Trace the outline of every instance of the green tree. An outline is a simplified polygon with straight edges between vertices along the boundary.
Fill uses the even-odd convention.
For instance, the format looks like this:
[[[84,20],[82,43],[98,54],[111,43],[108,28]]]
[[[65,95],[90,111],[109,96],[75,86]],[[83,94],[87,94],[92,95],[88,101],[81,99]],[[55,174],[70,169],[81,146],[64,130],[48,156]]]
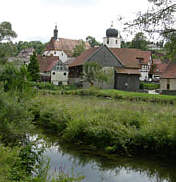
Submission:
[[[169,34],[168,33],[166,39],[167,41],[164,46],[164,49],[166,53],[166,58],[170,58],[168,59],[171,60],[175,62],[176,62],[176,33],[174,32],[173,32]]]
[[[28,91],[28,82],[27,84],[28,74],[27,69],[25,65],[24,65],[19,68],[15,67],[12,63],[9,63],[4,65],[0,72],[0,80],[3,84],[4,90],[6,92],[12,91],[10,92],[14,94],[17,92],[22,98],[22,96],[27,89]]]
[[[175,23],[175,19],[176,5],[175,0],[148,0],[150,6],[146,12],[138,12],[137,18],[135,19],[131,22],[126,23],[128,29],[131,28],[140,28],[144,31],[148,32],[149,33],[158,33],[161,35],[176,31],[174,21]]]
[[[14,49],[16,49],[12,42],[11,43],[11,38],[13,38],[17,37],[17,35],[12,29],[11,23],[7,22],[3,22],[1,23],[0,24],[0,63],[6,63],[9,56],[12,56],[15,51],[17,51]]]
[[[23,50],[27,48],[34,48],[37,54],[42,54],[46,44],[41,43],[43,42],[37,41],[32,41],[28,42],[26,41],[22,42],[24,41],[20,41],[16,43],[15,44],[15,45],[17,49],[17,54],[18,54]]]
[[[32,81],[38,81],[40,78],[39,71],[40,73],[39,66],[39,62],[38,62],[36,53],[34,52],[32,56],[30,58],[30,62],[28,66],[28,71],[30,75]]]
[[[98,64],[95,62],[86,62],[84,65],[84,71],[83,76],[84,80],[88,82],[92,87],[94,84],[94,82],[106,82],[108,81],[108,77],[107,76],[103,70],[102,66]]]
[[[85,51],[85,44],[82,40],[81,43],[78,45],[76,45],[73,51],[73,57],[77,57],[78,56],[84,51]]]
[[[130,41],[127,42],[123,41],[121,43],[121,48],[132,48],[132,42]]]
[[[147,45],[148,43],[145,36],[144,37],[144,33],[140,32],[136,34],[132,41],[131,46],[133,48],[135,48],[143,50],[147,50]]]
[[[99,46],[102,45],[98,42],[97,42],[95,38],[91,36],[87,36],[86,39],[86,41],[88,41],[91,47]]]
[[[6,40],[10,41],[12,37],[13,38],[16,38],[17,36],[17,34],[12,30],[12,26],[10,22],[5,22],[7,21],[3,22],[0,24],[0,42],[4,40]]]
[[[135,29],[140,29],[150,34],[151,38],[153,38],[156,42],[156,36],[158,36],[157,39],[161,38],[163,40],[167,40],[168,35],[170,36],[171,34],[176,32],[175,23],[176,18],[175,14],[176,10],[176,4],[175,0],[148,0],[149,4],[149,6],[146,12],[139,12],[136,18],[131,22],[126,23],[126,25],[125,29],[127,29],[131,31],[135,31]],[[176,50],[174,53],[174,41],[169,41],[169,45],[168,43],[166,47],[167,53],[167,58],[173,59],[173,54],[176,54]],[[172,42],[173,44],[170,43]]]

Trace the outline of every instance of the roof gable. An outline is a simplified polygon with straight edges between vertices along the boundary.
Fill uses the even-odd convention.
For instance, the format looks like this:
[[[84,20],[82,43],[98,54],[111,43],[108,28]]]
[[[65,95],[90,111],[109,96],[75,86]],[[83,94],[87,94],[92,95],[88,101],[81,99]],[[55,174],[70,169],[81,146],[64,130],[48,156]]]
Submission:
[[[103,45],[104,46],[92,48],[85,51],[72,62],[69,66],[70,67],[82,65],[86,62],[88,61],[91,62],[95,62],[99,64],[104,67],[120,67],[122,66],[121,62],[117,59],[107,47]]]
[[[99,64],[104,67],[121,67],[122,65],[118,58],[114,56],[107,46],[103,45],[105,46],[101,46],[94,54],[89,57],[87,61],[91,62],[95,62]]]

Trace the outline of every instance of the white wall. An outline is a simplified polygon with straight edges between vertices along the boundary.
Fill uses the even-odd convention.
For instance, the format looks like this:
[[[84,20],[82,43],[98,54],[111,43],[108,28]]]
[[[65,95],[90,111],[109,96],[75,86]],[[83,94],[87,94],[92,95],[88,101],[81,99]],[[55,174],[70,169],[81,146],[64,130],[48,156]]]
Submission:
[[[167,90],[167,84],[171,85],[170,86],[170,89],[168,90],[176,90],[176,79],[160,79],[160,89],[163,90]]]
[[[48,51],[44,51],[43,56],[58,56],[60,60],[64,63],[68,60],[68,57],[64,51],[52,50]]]
[[[55,84],[56,85],[60,84],[58,83],[61,82],[62,82],[63,85],[67,85],[68,83],[68,71],[57,71],[53,70],[52,72],[51,70],[51,83]]]
[[[120,38],[116,37],[108,37],[110,38],[104,37],[103,40],[103,45],[105,45],[109,48],[121,48],[121,42]],[[108,41],[109,39],[109,43],[108,45]]]

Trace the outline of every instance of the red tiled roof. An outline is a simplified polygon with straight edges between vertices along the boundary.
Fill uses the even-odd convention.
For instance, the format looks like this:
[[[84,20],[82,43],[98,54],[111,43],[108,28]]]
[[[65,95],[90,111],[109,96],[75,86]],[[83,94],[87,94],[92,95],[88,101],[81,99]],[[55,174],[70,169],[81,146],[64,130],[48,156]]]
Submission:
[[[168,78],[168,79],[172,78],[176,78],[176,63],[170,63],[167,67],[164,72],[161,76],[161,78]]]
[[[157,64],[162,64],[162,63],[161,59],[153,59],[153,64],[159,65]]]
[[[56,64],[59,60],[59,57],[53,56],[45,56],[47,57],[43,56],[37,56],[37,58],[39,62],[40,72],[47,72],[51,71],[51,70]]]
[[[74,50],[75,46],[81,44],[82,40],[74,40],[70,39],[60,38],[56,40],[53,38],[51,38],[51,39],[47,46],[46,45],[46,50],[62,50],[67,54],[68,54],[69,57],[71,57],[73,53],[73,48]],[[86,49],[89,49],[90,47],[89,43],[87,42],[85,42],[85,45]]]
[[[151,55],[151,51],[143,51],[138,49],[122,48],[110,48],[110,49],[114,55],[118,58],[125,67],[132,68],[139,68],[140,66],[138,58],[142,58],[142,64],[147,64],[149,62]]]
[[[128,74],[132,74],[137,75],[135,74],[140,74],[139,69],[135,69],[125,68],[116,68],[117,73]]]
[[[161,64],[156,64],[156,68],[155,66],[153,72],[154,73],[162,74],[166,69],[168,65],[169,64],[163,63]]]
[[[70,67],[76,66],[84,64],[84,63],[88,57],[90,57],[94,52],[95,54],[96,50],[100,47],[93,47],[95,48],[91,48],[87,50],[86,50],[79,56],[75,59],[76,60],[72,62],[69,66]]]

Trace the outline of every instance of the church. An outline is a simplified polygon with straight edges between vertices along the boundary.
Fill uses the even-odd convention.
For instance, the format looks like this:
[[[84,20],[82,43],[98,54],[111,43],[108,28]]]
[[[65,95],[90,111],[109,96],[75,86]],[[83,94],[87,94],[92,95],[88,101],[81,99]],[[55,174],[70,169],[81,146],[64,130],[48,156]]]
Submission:
[[[73,59],[73,54],[75,46],[79,45],[81,44],[83,40],[77,40],[62,38],[58,38],[58,30],[56,25],[53,34],[54,32],[54,34],[50,41],[47,45],[45,50],[43,54],[43,56],[55,56],[59,57],[60,60],[64,63],[68,61]],[[87,42],[85,42],[85,49],[89,49],[90,47],[89,43]]]

